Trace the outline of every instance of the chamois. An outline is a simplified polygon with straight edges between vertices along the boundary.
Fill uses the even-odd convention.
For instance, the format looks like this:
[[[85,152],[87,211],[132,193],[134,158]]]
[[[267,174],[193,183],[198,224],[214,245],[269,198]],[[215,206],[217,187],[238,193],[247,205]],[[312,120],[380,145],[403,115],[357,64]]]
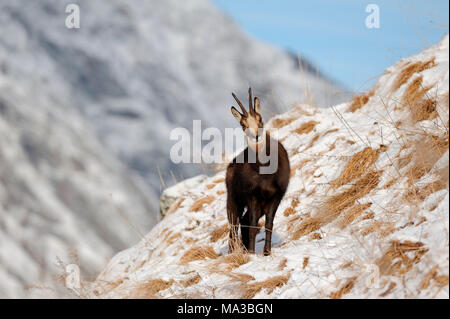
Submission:
[[[242,110],[242,114],[233,106],[230,110],[242,127],[248,144],[247,148],[234,158],[227,168],[226,176],[227,198],[227,215],[230,226],[229,241],[229,253],[235,249],[235,243],[242,244],[249,253],[255,253],[255,239],[258,232],[258,221],[265,214],[265,226],[266,234],[265,238],[264,255],[270,255],[273,221],[278,207],[287,189],[290,176],[290,165],[287,152],[280,142],[272,138],[264,128],[262,119],[260,101],[256,96],[252,102],[252,91],[249,87],[249,113],[233,92],[232,95]],[[239,223],[241,231],[241,242],[238,238]],[[270,167],[275,164],[275,168],[270,171]]]

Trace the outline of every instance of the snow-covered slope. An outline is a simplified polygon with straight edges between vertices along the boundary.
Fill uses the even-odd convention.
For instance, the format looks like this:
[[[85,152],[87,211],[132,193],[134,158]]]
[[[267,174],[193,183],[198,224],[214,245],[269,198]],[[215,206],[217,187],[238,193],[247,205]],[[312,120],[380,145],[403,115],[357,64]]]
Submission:
[[[81,291],[82,295],[92,297],[133,297],[280,298],[408,298],[425,297],[448,298],[449,246],[448,173],[449,59],[448,35],[438,44],[415,56],[402,60],[385,71],[372,91],[332,108],[324,109],[301,105],[271,120],[272,135],[282,140],[290,155],[292,176],[288,191],[275,217],[272,256],[262,257],[263,231],[258,236],[257,255],[227,254],[227,238],[226,197],[223,171],[181,194],[160,223],[137,245],[116,255],[94,282],[86,282]]]
[[[343,98],[339,94],[343,89],[311,72],[299,72],[295,62],[288,54],[256,41],[245,34],[227,17],[207,0],[169,1],[75,0],[70,2],[80,5],[81,29],[66,29],[64,25],[66,18],[65,7],[67,2],[56,0],[35,0],[0,1],[0,54],[1,68],[6,76],[21,82],[33,83],[39,91],[51,92],[71,106],[79,109],[95,129],[102,142],[123,160],[125,164],[140,173],[159,195],[160,183],[158,168],[166,182],[172,182],[171,169],[178,179],[181,175],[186,178],[199,170],[197,165],[176,166],[170,161],[168,154],[172,144],[169,139],[171,129],[178,127],[192,128],[192,119],[201,119],[204,127],[212,126],[222,128],[233,125],[229,110],[232,100],[230,92],[242,89],[244,93],[250,84],[261,97],[274,102],[269,112],[278,112],[295,101],[305,102],[305,90],[322,106],[331,105],[331,101]]]
[[[53,296],[59,293],[45,289],[25,290],[26,286],[52,287],[52,276],[63,271],[57,264],[58,259],[69,264],[77,253],[82,270],[91,275],[96,274],[113,254],[137,242],[141,237],[139,231],[148,232],[158,219],[157,201],[141,179],[131,173],[102,146],[91,129],[86,126],[82,117],[63,100],[36,90],[25,83],[14,82],[0,74],[0,297]]]

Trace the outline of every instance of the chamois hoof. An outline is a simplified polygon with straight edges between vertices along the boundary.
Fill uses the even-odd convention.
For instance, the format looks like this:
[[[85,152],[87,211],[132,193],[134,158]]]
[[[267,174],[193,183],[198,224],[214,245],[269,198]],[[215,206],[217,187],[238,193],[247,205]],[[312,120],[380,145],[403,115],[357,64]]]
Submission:
[[[271,255],[271,251],[269,250],[264,250],[263,255],[266,256],[270,256]]]

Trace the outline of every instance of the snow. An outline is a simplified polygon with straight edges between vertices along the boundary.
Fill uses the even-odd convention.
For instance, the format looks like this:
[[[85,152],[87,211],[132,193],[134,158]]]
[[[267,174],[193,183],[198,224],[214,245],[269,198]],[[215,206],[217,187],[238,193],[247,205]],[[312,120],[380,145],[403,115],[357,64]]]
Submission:
[[[417,141],[430,134],[443,138],[448,149],[448,79],[448,35],[441,42],[388,68],[378,81],[373,95],[364,106],[353,112],[348,110],[351,101],[323,109],[307,105],[294,108],[274,119],[296,119],[279,129],[271,128],[271,134],[281,140],[289,153],[292,168],[303,162],[303,166],[295,171],[274,221],[274,239],[271,257],[263,257],[261,251],[262,231],[258,236],[257,254],[249,255],[249,261],[233,269],[226,268],[227,242],[227,234],[213,243],[211,233],[218,228],[227,225],[226,208],[226,190],[223,180],[225,172],[221,171],[180,195],[184,200],[148,233],[140,243],[116,255],[94,282],[86,283],[85,297],[110,298],[138,297],[139,289],[152,279],[160,279],[170,282],[169,286],[157,292],[156,298],[240,298],[247,285],[264,281],[278,275],[290,276],[288,281],[272,290],[261,289],[254,298],[328,298],[332,296],[346,298],[448,298],[449,244],[449,211],[448,178],[444,187],[429,194],[418,202],[404,200],[413,187],[421,187],[437,179],[440,171],[448,165],[448,150],[443,152],[430,170],[410,185],[404,173],[412,164],[401,167],[398,163],[400,158],[415,149],[410,144],[401,144],[399,140]],[[292,234],[301,224],[321,215],[323,206],[330,198],[351,188],[352,183],[347,183],[334,189],[332,184],[352,156],[369,147],[377,151],[379,156],[369,168],[382,172],[377,185],[356,201],[357,204],[372,203],[361,215],[342,227],[342,219],[345,212],[312,232],[295,239]],[[423,87],[431,86],[427,94],[438,99],[437,117],[419,122],[411,121],[410,109],[399,102],[409,85],[417,76],[423,76]],[[435,65],[414,75],[398,89],[393,90],[393,83],[407,62],[427,61],[434,57]],[[190,248],[209,245],[220,256],[216,259],[206,258],[183,263],[179,260]],[[293,131],[309,121],[318,122],[310,133],[299,135]],[[215,198],[196,213],[190,208],[194,202],[208,196]],[[187,287],[182,283],[197,273],[200,277],[199,281]],[[247,282],[235,278],[233,274],[247,274],[255,277]],[[294,213],[288,216],[283,215],[287,207],[293,207]],[[299,201],[295,208],[292,204],[293,200]],[[400,127],[392,124],[401,121]],[[393,177],[393,184],[386,187]]]

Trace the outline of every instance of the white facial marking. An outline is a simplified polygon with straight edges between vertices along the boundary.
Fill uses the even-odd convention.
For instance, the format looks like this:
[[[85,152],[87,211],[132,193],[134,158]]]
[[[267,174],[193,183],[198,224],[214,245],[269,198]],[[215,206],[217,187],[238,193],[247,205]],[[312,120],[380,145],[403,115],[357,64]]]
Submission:
[[[255,137],[258,133],[258,123],[256,119],[254,117],[250,116],[247,119],[248,128],[251,134],[253,134]]]

